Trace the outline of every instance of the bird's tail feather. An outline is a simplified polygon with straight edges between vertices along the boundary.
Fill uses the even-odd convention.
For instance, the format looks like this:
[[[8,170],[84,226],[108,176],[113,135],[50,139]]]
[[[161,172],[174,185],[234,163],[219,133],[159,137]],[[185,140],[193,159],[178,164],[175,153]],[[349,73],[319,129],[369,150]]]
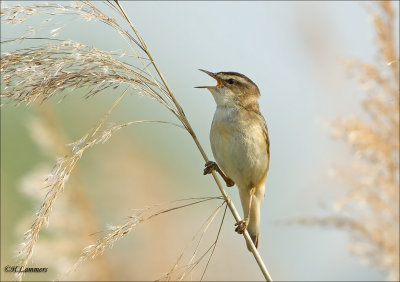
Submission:
[[[263,198],[264,191],[261,186],[261,188],[257,189],[255,193],[252,198],[250,214],[247,230],[256,248],[258,247],[259,239],[260,214],[260,209]],[[248,189],[247,191],[243,189],[244,190],[239,190],[244,214],[244,217],[246,217],[248,213],[250,195]],[[251,251],[249,244],[247,244],[247,248]]]
[[[249,231],[249,234],[256,248],[258,248],[259,233],[257,231],[257,234],[251,234]],[[248,250],[251,251],[251,249],[250,244],[246,242]]]
[[[257,198],[253,197],[252,205],[251,207],[249,223],[248,222],[247,230],[256,248],[258,248],[259,236],[260,215],[260,204]],[[251,250],[249,244],[247,244],[247,247],[250,252]]]

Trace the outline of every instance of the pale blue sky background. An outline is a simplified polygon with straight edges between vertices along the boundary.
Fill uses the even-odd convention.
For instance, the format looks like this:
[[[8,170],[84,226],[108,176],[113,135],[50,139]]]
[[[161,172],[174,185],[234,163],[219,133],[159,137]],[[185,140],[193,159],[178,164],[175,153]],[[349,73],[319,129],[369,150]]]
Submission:
[[[363,95],[355,80],[350,80],[339,58],[358,59],[376,63],[377,46],[370,16],[365,8],[374,5],[369,2],[344,1],[306,2],[297,1],[283,2],[196,1],[188,2],[121,2],[127,13],[142,36],[181,104],[207,153],[211,157],[208,134],[216,104],[209,92],[192,87],[210,83],[211,79],[196,69],[202,68],[211,71],[237,71],[250,77],[259,87],[261,92],[260,107],[267,121],[271,140],[271,162],[266,189],[266,198],[262,207],[262,226],[259,251],[275,280],[381,280],[385,278],[383,274],[361,265],[358,259],[350,254],[348,249],[349,237],[345,232],[313,227],[286,226],[278,223],[283,220],[301,216],[325,215],[334,201],[340,197],[340,183],[329,177],[329,170],[333,164],[346,166],[349,150],[343,144],[330,138],[330,132],[316,122],[317,118],[330,120],[340,115],[347,116],[360,114],[359,101]],[[185,134],[171,135],[172,130],[161,130],[162,134],[155,137],[149,129],[141,128],[133,134],[140,132],[143,144],[154,142],[149,152],[155,158],[171,159],[171,166],[186,173],[209,193],[214,193],[216,188],[210,179],[200,179],[202,161],[191,140]],[[90,22],[83,29],[78,22],[71,22],[60,34],[60,38],[71,39],[106,50],[118,49],[127,46],[107,26]],[[171,119],[166,111],[145,101],[131,98],[122,105],[122,120],[147,119]],[[241,250],[238,258],[218,257],[218,246],[215,261],[221,273],[228,273],[230,267],[243,268],[243,276],[253,280],[262,278],[250,255]],[[239,209],[240,207],[236,189],[227,189]],[[226,237],[232,236],[233,225],[225,224]],[[393,2],[398,16],[399,2]],[[235,242],[242,245],[241,239],[237,235]],[[190,191],[185,191],[186,195],[191,195]],[[202,194],[194,190],[195,195]]]

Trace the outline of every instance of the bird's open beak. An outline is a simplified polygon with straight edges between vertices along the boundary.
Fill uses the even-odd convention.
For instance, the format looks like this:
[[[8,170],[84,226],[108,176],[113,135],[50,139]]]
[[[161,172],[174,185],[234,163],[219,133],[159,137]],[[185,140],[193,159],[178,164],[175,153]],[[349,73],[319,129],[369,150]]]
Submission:
[[[205,88],[209,89],[216,88],[222,85],[222,81],[218,78],[217,77],[214,73],[201,69],[198,69],[201,71],[207,74],[212,77],[217,81],[217,85],[215,86],[198,86],[194,88]]]

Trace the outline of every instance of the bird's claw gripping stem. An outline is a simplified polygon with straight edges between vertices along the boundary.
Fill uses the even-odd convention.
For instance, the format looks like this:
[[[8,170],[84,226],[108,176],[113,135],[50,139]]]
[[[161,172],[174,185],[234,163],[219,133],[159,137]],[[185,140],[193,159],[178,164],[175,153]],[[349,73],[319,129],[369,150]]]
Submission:
[[[235,184],[234,181],[225,175],[215,162],[211,161],[208,161],[205,165],[205,170],[204,168],[203,174],[206,175],[212,173],[214,170],[218,172],[224,180],[225,181],[227,186],[230,187],[234,185]]]
[[[235,226],[237,226],[235,230],[238,234],[243,234],[244,232],[247,228],[248,222],[249,224],[249,219],[247,218],[244,219],[236,223],[235,222]]]

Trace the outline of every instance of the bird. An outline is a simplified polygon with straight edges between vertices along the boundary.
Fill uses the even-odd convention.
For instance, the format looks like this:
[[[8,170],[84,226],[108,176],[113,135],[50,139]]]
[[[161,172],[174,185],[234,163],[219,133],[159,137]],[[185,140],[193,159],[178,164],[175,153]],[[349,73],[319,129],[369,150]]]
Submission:
[[[212,152],[216,162],[210,161],[206,162],[203,174],[210,174],[213,170],[219,173],[229,187],[237,185],[243,211],[244,219],[235,224],[237,233],[242,234],[247,230],[256,248],[258,248],[260,223],[260,208],[265,196],[265,183],[269,168],[270,156],[270,143],[266,121],[260,111],[258,100],[260,93],[258,86],[246,76],[237,72],[219,72],[215,73],[201,69],[200,70],[216,80],[217,86],[199,86],[195,88],[205,88],[210,91],[217,105],[210,130],[210,141]],[[251,246],[247,242],[247,247],[250,252]]]

